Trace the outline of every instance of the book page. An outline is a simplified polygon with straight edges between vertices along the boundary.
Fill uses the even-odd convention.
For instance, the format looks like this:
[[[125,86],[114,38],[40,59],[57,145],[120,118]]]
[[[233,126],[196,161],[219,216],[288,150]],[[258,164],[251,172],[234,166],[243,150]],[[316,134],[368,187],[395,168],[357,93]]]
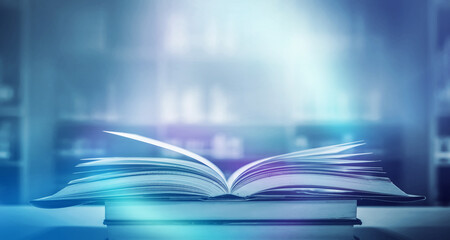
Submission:
[[[342,144],[329,146],[299,151],[291,153],[280,155],[275,156],[267,158],[252,162],[240,168],[232,174],[229,178],[227,182],[228,186],[231,188],[236,180],[244,173],[249,169],[253,167],[264,163],[272,160],[281,159],[285,159],[303,157],[315,156],[331,154],[336,154],[343,151],[359,146],[366,144],[361,141],[356,141],[358,142],[353,142]]]
[[[82,169],[87,168],[87,173],[94,173],[94,175],[88,174],[90,179],[91,178],[108,175],[112,173],[130,173],[146,171],[154,171],[159,170],[190,173],[194,173],[206,177],[215,182],[223,186],[225,192],[228,192],[228,187],[220,180],[221,178],[218,173],[207,166],[198,162],[167,158],[157,158],[135,157],[106,157],[104,158],[97,158],[83,159],[86,160],[91,160],[77,165],[76,167]],[[70,181],[69,184],[81,181],[83,178]]]
[[[195,174],[175,172],[171,174],[148,174],[128,175],[115,178],[106,178],[99,181],[85,181],[67,186],[56,193],[40,200],[55,200],[88,198],[97,199],[119,196],[125,197],[131,195],[136,195],[135,189],[145,189],[145,191],[139,191],[138,194],[157,194],[162,195],[170,191],[180,194],[188,194],[193,192],[204,197],[212,197],[224,194],[223,188],[206,178],[202,178]],[[116,192],[121,192],[120,196]]]
[[[221,178],[220,180],[227,186],[227,182],[225,177],[222,171],[214,164],[210,161],[203,157],[197,154],[182,148],[163,142],[135,134],[126,133],[122,132],[104,131],[104,132],[120,136],[138,141],[147,143],[156,146],[178,153],[198,161],[203,164],[207,166],[213,170],[218,173]]]
[[[407,197],[408,195],[396,186],[387,178],[383,179],[367,176],[363,178],[356,178],[351,176],[319,174],[304,172],[306,173],[296,173],[277,175],[263,178],[244,184],[237,188],[232,190],[232,194],[243,197],[250,196],[256,193],[269,189],[275,189],[289,186],[294,187],[324,188],[342,190],[347,190],[377,194],[381,194],[393,196]]]

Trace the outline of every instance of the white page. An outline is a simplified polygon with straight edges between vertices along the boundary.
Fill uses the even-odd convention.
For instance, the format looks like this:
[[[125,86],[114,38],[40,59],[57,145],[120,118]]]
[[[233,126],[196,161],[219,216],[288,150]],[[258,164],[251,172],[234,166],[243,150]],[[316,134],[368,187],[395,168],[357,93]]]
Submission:
[[[228,186],[231,187],[236,179],[243,173],[249,169],[255,166],[268,161],[276,159],[280,159],[289,158],[290,156],[301,157],[313,156],[317,155],[336,154],[341,152],[355,147],[360,146],[366,144],[361,141],[356,141],[358,142],[354,142],[336,145],[330,146],[311,149],[299,151],[291,153],[275,156],[255,161],[244,166],[240,168],[231,175],[227,182]]]
[[[94,175],[70,181],[69,184],[88,183],[86,182],[102,181],[106,180],[133,176],[152,175],[156,175],[160,176],[167,175],[172,175],[175,179],[179,176],[190,176],[194,178],[197,178],[215,185],[220,188],[225,192],[229,190],[223,186],[212,179],[208,177],[203,176],[197,173],[189,173],[177,171],[161,171],[159,170],[155,171],[151,171],[147,170],[147,171],[120,172],[112,172]]]
[[[65,199],[69,199],[81,194],[96,194],[94,193],[110,190],[116,190],[124,188],[147,187],[151,187],[166,186],[161,189],[165,188],[168,186],[179,187],[181,191],[179,193],[187,192],[185,189],[189,191],[189,189],[196,189],[211,197],[225,194],[224,189],[217,185],[199,178],[190,174],[181,174],[176,176],[172,175],[143,175],[131,176],[109,179],[98,181],[69,185],[51,196],[46,198],[48,200]]]
[[[224,184],[227,185],[227,182],[225,177],[222,171],[214,164],[210,161],[203,157],[197,154],[182,148],[163,142],[135,134],[126,133],[122,132],[104,131],[104,132],[120,136],[138,141],[147,143],[156,146],[178,153],[196,160],[209,167],[219,174],[220,177]]]
[[[307,187],[322,187],[334,189],[340,189],[379,194],[383,194],[395,196],[407,197],[408,195],[401,190],[390,181],[388,180],[381,180],[358,178],[331,175],[315,174],[306,173],[308,174],[292,174],[278,175],[259,179],[243,185],[236,189],[232,189],[232,193],[238,196],[244,197],[249,196],[268,189],[273,187],[273,189],[290,186]]]
[[[164,167],[177,167],[181,169],[187,169],[199,171],[211,176],[212,180],[214,180],[226,186],[221,180],[221,176],[217,172],[205,165],[200,163],[177,159],[169,158],[162,158],[140,157],[107,157],[103,158],[97,158],[83,159],[86,160],[90,160],[92,161],[80,163],[75,167],[95,167],[118,166],[125,166],[129,165],[131,169],[148,166],[155,166],[153,165]]]

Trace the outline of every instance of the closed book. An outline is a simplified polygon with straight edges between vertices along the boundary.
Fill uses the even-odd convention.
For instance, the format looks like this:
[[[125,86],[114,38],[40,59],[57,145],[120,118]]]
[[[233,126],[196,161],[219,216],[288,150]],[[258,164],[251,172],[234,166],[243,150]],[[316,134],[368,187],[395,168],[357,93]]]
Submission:
[[[317,220],[324,219],[329,220],[356,219],[356,200],[319,200],[263,201],[228,200],[206,201],[137,201],[129,200],[119,201],[106,201],[105,206],[105,219],[110,221],[115,220],[123,221],[127,220],[140,221],[166,221],[189,220],[247,220]]]
[[[362,223],[356,217],[356,200],[306,200],[278,201],[271,200],[261,201],[229,200],[203,201],[149,201],[118,200],[105,202],[105,225],[107,225],[109,240],[122,239],[136,240],[157,238],[158,239],[324,239],[348,240],[353,239],[353,225]]]

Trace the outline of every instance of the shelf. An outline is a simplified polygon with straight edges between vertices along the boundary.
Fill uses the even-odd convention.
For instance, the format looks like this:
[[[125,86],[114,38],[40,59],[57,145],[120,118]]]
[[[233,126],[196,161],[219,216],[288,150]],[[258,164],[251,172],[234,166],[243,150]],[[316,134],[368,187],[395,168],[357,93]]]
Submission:
[[[450,161],[438,161],[440,162],[436,162],[435,166],[436,168],[443,167],[450,167]]]
[[[21,161],[16,161],[4,160],[0,160],[0,167],[18,167],[22,166],[22,165]]]
[[[13,106],[0,106],[0,118],[3,117],[18,117],[22,115],[21,113],[21,109],[19,107]]]

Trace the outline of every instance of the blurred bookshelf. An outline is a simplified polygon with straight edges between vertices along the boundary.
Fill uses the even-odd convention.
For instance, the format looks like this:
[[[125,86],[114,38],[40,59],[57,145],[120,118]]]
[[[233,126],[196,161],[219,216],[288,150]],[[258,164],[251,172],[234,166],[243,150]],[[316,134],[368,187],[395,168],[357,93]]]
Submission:
[[[289,150],[289,131],[288,127],[281,125],[270,125],[224,124],[213,124],[190,124],[166,125],[162,126],[161,131],[160,139],[175,145],[180,146],[199,154],[211,160],[221,168],[226,176],[228,176],[240,167],[252,161],[285,153]],[[174,157],[173,153],[167,152],[162,152],[162,156]]]
[[[0,35],[5,37],[0,37],[0,197],[0,204],[12,204],[17,203],[20,199],[20,195],[21,183],[20,179],[22,167],[21,148],[21,123],[23,110],[21,106],[21,97],[20,64],[19,52],[20,50],[20,12],[18,4],[11,2],[0,2]]]
[[[446,205],[450,205],[450,184],[449,180],[450,172],[450,113],[449,109],[450,105],[450,2],[436,0],[431,2],[430,7],[430,17],[429,21],[430,27],[430,41],[429,45],[430,59],[430,66],[434,66],[430,70],[430,75],[432,80],[431,97],[431,105],[432,113],[430,121],[431,153],[429,186],[430,191],[430,196],[432,204]]]
[[[379,157],[390,178],[401,187],[407,183],[404,178],[406,139],[404,129],[394,103],[399,100],[397,89],[401,85],[390,66],[389,42],[383,31],[372,33],[364,28],[380,28],[376,16],[383,13],[383,8],[372,10],[370,4],[357,5],[346,20],[363,20],[359,26],[346,23],[342,33],[323,30],[311,37],[317,47],[311,51],[302,48],[301,43],[308,45],[310,39],[299,39],[300,31],[285,39],[279,39],[283,30],[277,29],[276,21],[267,21],[264,26],[258,24],[258,19],[265,19],[266,9],[257,9],[247,24],[250,28],[235,20],[247,14],[238,10],[227,16],[213,6],[209,11],[199,10],[196,5],[183,2],[180,9],[169,1],[87,1],[70,1],[66,4],[51,0],[41,4],[25,0],[19,17],[16,7],[0,17],[15,16],[23,34],[21,59],[23,76],[6,75],[5,69],[4,53],[20,47],[17,40],[12,48],[0,51],[0,155],[1,176],[6,179],[11,190],[22,190],[9,202],[25,202],[31,198],[53,193],[73,178],[74,167],[82,158],[110,156],[174,156],[167,152],[156,150],[149,146],[122,140],[101,132],[105,130],[133,132],[184,147],[212,160],[228,173],[252,160],[303,149],[364,139],[370,147],[366,149]],[[275,32],[268,42],[261,40],[267,27]],[[308,15],[312,19],[305,28],[316,29],[315,22],[323,19]],[[331,61],[315,58],[315,49],[325,56],[333,55]],[[339,40],[332,44],[337,49],[322,49],[319,45],[331,43],[335,38]],[[277,43],[274,49],[266,49],[270,42]],[[201,12],[206,15],[198,19],[196,12]],[[378,54],[366,54],[374,49]],[[316,63],[316,69],[309,70]],[[49,11],[57,7],[59,11]]]
[[[20,197],[20,175],[22,160],[20,156],[20,143],[19,139],[20,133],[20,121],[17,117],[3,116],[0,115],[0,185],[0,191],[1,197],[0,204],[12,204],[18,202]]]

